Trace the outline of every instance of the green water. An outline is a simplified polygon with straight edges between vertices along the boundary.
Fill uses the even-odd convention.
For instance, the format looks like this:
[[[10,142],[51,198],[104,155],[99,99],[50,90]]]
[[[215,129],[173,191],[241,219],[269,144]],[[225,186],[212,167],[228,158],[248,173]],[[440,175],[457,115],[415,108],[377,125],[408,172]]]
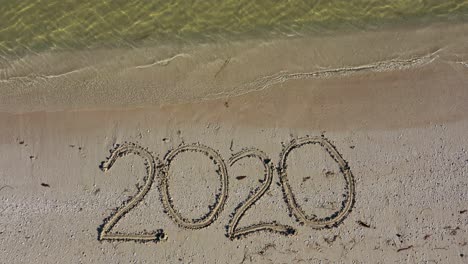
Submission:
[[[426,23],[432,21],[468,21],[468,0],[308,0],[257,0],[168,0],[164,1],[106,0],[0,0],[0,54],[13,54],[18,55],[29,51],[59,50],[79,48],[92,48],[125,46],[132,47],[150,43],[170,41],[209,41],[252,36],[263,36],[305,33],[310,34],[345,29],[363,30],[377,28],[386,25],[413,23]]]

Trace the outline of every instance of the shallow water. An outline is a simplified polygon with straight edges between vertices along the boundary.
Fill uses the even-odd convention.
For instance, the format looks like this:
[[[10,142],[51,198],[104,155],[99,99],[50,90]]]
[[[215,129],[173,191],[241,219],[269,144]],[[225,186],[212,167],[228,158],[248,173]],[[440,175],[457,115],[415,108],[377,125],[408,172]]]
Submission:
[[[236,38],[248,36],[276,36],[331,32],[338,30],[361,30],[374,29],[387,25],[416,24],[427,23],[431,21],[459,21],[468,19],[468,0],[400,0],[396,1],[386,0],[309,0],[273,1],[228,0],[220,1],[211,0],[197,1],[176,0],[156,1],[131,1],[51,0],[46,1],[30,0],[3,0],[0,6],[0,54],[19,55],[29,51],[58,50],[80,48],[107,47],[129,47],[163,41],[180,41],[185,42],[219,40],[226,38]]]

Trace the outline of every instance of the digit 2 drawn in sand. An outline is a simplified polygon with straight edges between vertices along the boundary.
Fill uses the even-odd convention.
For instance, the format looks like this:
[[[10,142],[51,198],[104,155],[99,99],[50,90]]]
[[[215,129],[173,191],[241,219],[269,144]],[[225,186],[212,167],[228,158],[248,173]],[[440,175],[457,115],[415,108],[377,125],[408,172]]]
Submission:
[[[152,186],[156,172],[156,163],[154,158],[149,151],[133,143],[125,143],[112,150],[109,158],[101,164],[100,168],[105,172],[111,168],[117,159],[131,153],[139,156],[144,159],[147,173],[147,175],[144,180],[144,185],[138,192],[138,193],[106,220],[105,220],[103,225],[98,229],[98,240],[129,240],[145,242],[152,241],[157,242],[167,238],[161,229],[151,234],[132,234],[110,233],[112,229],[122,217],[132,209],[140,202],[141,202]]]
[[[228,195],[228,176],[226,166],[221,156],[214,150],[206,146],[198,144],[192,144],[188,145],[182,145],[168,153],[164,159],[164,167],[162,171],[162,175],[160,185],[160,190],[162,203],[166,211],[176,224],[184,228],[193,229],[200,229],[208,226],[214,222],[223,209],[226,200]],[[199,219],[186,219],[175,209],[170,196],[168,183],[169,175],[169,170],[172,160],[179,154],[186,151],[200,152],[204,154],[213,161],[214,164],[218,167],[216,171],[220,178],[221,184],[220,193],[216,195],[216,201],[214,205],[210,207],[210,211]]]
[[[147,174],[144,180],[144,185],[138,193],[108,218],[98,230],[98,240],[130,240],[143,242],[152,241],[159,241],[168,239],[161,229],[151,234],[131,234],[111,233],[112,229],[122,217],[143,200],[153,183],[156,175],[156,169],[159,169],[160,180],[159,184],[161,201],[165,211],[175,223],[184,228],[193,229],[200,229],[208,226],[214,222],[223,209],[228,195],[228,173],[222,157],[214,150],[206,146],[198,144],[184,144],[167,153],[162,164],[147,150],[133,143],[125,143],[112,150],[110,157],[99,167],[104,171],[109,170],[117,159],[128,154],[134,154],[144,158]],[[277,170],[279,175],[283,194],[289,210],[301,224],[317,229],[334,227],[341,223],[350,212],[354,204],[355,188],[354,178],[347,163],[332,144],[324,137],[307,137],[292,140],[283,150]],[[346,183],[346,191],[341,209],[327,217],[318,218],[314,215],[308,216],[298,204],[288,181],[287,166],[288,155],[294,150],[308,144],[316,144],[322,147],[338,165]],[[198,219],[186,219],[174,207],[169,191],[169,170],[174,157],[186,151],[199,152],[207,156],[217,167],[216,172],[220,178],[221,186],[214,205],[210,206],[210,211]],[[276,223],[259,223],[237,229],[240,220],[248,209],[258,201],[271,186],[273,175],[273,170],[268,157],[258,149],[250,148],[241,151],[233,155],[229,161],[230,167],[243,158],[258,158],[264,166],[264,179],[261,186],[251,193],[245,202],[238,205],[233,214],[227,228],[227,235],[231,240],[249,234],[260,231],[270,231],[286,235],[295,234],[295,229],[289,226]]]
[[[273,171],[270,162],[271,160],[260,150],[252,148],[253,149],[245,149],[233,155],[229,161],[230,166],[232,166],[238,161],[244,158],[258,158],[262,163],[264,167],[264,175],[263,184],[248,197],[246,201],[239,204],[228,226],[228,230],[227,235],[231,240],[253,232],[264,231],[271,231],[286,235],[294,234],[295,230],[290,226],[274,223],[260,223],[241,228],[237,228],[238,223],[247,210],[259,199],[264,195],[271,185],[273,177]]]
[[[280,156],[279,169],[280,179],[284,195],[289,209],[299,222],[316,229],[332,227],[337,225],[342,222],[351,210],[354,203],[354,195],[355,191],[354,178],[346,161],[342,157],[331,143],[325,137],[303,137],[291,141],[289,145],[284,149]],[[339,166],[341,173],[343,173],[346,183],[346,189],[347,191],[345,195],[346,199],[342,203],[342,207],[340,210],[329,216],[324,218],[319,218],[307,216],[305,213],[297,203],[291,188],[288,182],[287,167],[287,161],[288,155],[295,149],[297,149],[307,144],[318,144],[326,151]]]

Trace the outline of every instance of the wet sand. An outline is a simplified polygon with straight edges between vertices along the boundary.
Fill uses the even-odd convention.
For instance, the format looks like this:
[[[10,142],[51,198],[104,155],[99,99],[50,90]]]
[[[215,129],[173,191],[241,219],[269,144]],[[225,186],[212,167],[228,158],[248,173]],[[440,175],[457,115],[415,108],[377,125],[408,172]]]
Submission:
[[[0,249],[5,263],[41,262],[46,263],[152,263],[156,262],[203,263],[465,263],[468,259],[468,88],[468,75],[465,24],[448,28],[440,25],[429,28],[367,33],[349,36],[283,40],[273,42],[191,47],[120,52],[121,58],[114,57],[116,50],[67,54],[42,54],[3,64],[0,104]],[[131,147],[124,142],[133,142],[144,148]],[[310,143],[291,148],[301,140]]]
[[[378,32],[367,32],[343,34],[336,36],[324,36],[269,40],[258,40],[178,46],[179,45],[136,49],[116,49],[32,54],[18,59],[10,58],[0,58],[0,111],[13,113],[43,111],[80,110],[149,107],[230,97],[268,88],[293,79],[337,79],[344,76],[358,76],[362,73],[394,72],[399,69],[416,69],[431,63],[446,63],[462,71],[468,59],[466,44],[467,24],[437,24],[425,27],[397,29]]]

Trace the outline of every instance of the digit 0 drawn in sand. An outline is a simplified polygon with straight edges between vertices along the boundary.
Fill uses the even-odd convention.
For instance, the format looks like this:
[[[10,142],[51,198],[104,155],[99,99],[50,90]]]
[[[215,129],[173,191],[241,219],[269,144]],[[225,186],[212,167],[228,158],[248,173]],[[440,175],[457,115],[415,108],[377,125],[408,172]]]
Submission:
[[[351,210],[354,204],[355,188],[354,178],[347,163],[332,144],[325,137],[307,137],[309,136],[292,140],[281,153],[278,171],[279,171],[280,179],[283,191],[284,197],[288,205],[290,211],[300,223],[316,229],[325,228],[330,228],[336,226],[344,220]],[[342,206],[340,210],[325,218],[318,218],[315,216],[307,216],[298,204],[291,188],[288,182],[287,167],[287,161],[288,155],[295,149],[297,149],[307,144],[318,144],[324,149],[339,166],[341,172],[344,176],[346,183],[346,189],[345,200],[342,201]]]
[[[189,229],[200,229],[208,226],[214,222],[223,209],[228,195],[228,175],[225,163],[220,155],[214,150],[206,146],[198,144],[190,144],[188,145],[184,144],[169,152],[164,159],[164,166],[161,172],[160,188],[161,200],[166,212],[174,221],[177,224],[181,227]],[[210,211],[198,219],[189,219],[185,218],[175,209],[169,193],[169,187],[168,183],[169,177],[169,171],[172,160],[179,154],[186,151],[199,152],[205,155],[218,167],[216,171],[220,178],[221,184],[220,193],[216,195],[216,201],[214,205],[210,206]]]
[[[230,166],[232,166],[238,161],[245,158],[258,158],[262,163],[264,167],[264,177],[263,184],[252,193],[249,196],[245,202],[241,202],[237,207],[228,226],[227,236],[232,240],[248,234],[260,231],[270,231],[286,235],[295,234],[295,229],[289,226],[276,223],[261,223],[253,224],[249,226],[240,228],[236,228],[240,220],[251,206],[264,195],[271,185],[273,177],[273,170],[270,163],[271,160],[261,151],[254,148],[242,150],[231,157],[229,161]]]
[[[208,226],[214,222],[223,209],[228,195],[228,174],[226,165],[221,156],[212,148],[198,144],[183,144],[167,153],[164,159],[164,163],[160,163],[149,151],[140,146],[133,143],[125,143],[112,150],[109,158],[101,164],[100,168],[104,171],[109,170],[118,158],[131,154],[137,155],[144,159],[147,173],[143,186],[136,195],[114,212],[98,229],[98,240],[121,240],[145,242],[167,240],[165,233],[160,229],[153,233],[130,234],[116,233],[110,232],[120,219],[142,201],[150,189],[154,181],[157,169],[159,169],[159,182],[160,198],[165,211],[175,223],[184,228],[191,229],[200,229]],[[302,224],[317,229],[334,227],[341,223],[351,211],[354,204],[355,192],[355,185],[354,178],[347,163],[332,144],[325,137],[311,137],[307,136],[293,140],[283,149],[277,170],[279,175],[284,198],[290,212]],[[288,157],[293,150],[298,149],[307,144],[315,144],[321,146],[339,166],[340,171],[343,175],[346,182],[345,193],[341,208],[328,217],[319,218],[315,215],[308,216],[298,204],[288,181],[287,167]],[[216,173],[219,177],[221,182],[219,193],[215,194],[215,203],[209,207],[209,212],[197,219],[186,219],[175,208],[169,192],[169,170],[172,162],[176,156],[186,151],[201,153],[205,155],[217,166]],[[229,160],[229,165],[233,166],[238,161],[245,158],[258,158],[264,167],[264,177],[262,185],[249,194],[246,200],[237,206],[227,227],[227,236],[232,240],[253,233],[261,231],[269,231],[285,235],[291,235],[297,233],[294,228],[274,222],[267,223],[263,222],[239,228],[238,225],[247,210],[253,205],[267,192],[271,185],[273,177],[273,168],[270,160],[264,152],[254,148],[247,148],[233,155]]]
[[[101,164],[100,168],[105,172],[110,169],[118,158],[125,156],[129,154],[134,154],[144,159],[147,174],[144,180],[144,184],[137,194],[126,203],[107,219],[105,220],[103,225],[98,228],[98,240],[102,241],[103,240],[130,240],[134,241],[147,242],[151,241],[158,242],[167,238],[162,229],[160,229],[153,233],[132,234],[110,233],[112,229],[122,217],[135,207],[138,203],[142,201],[152,186],[156,172],[156,161],[152,154],[147,150],[140,146],[133,143],[128,143],[126,142],[112,150],[109,158]]]

